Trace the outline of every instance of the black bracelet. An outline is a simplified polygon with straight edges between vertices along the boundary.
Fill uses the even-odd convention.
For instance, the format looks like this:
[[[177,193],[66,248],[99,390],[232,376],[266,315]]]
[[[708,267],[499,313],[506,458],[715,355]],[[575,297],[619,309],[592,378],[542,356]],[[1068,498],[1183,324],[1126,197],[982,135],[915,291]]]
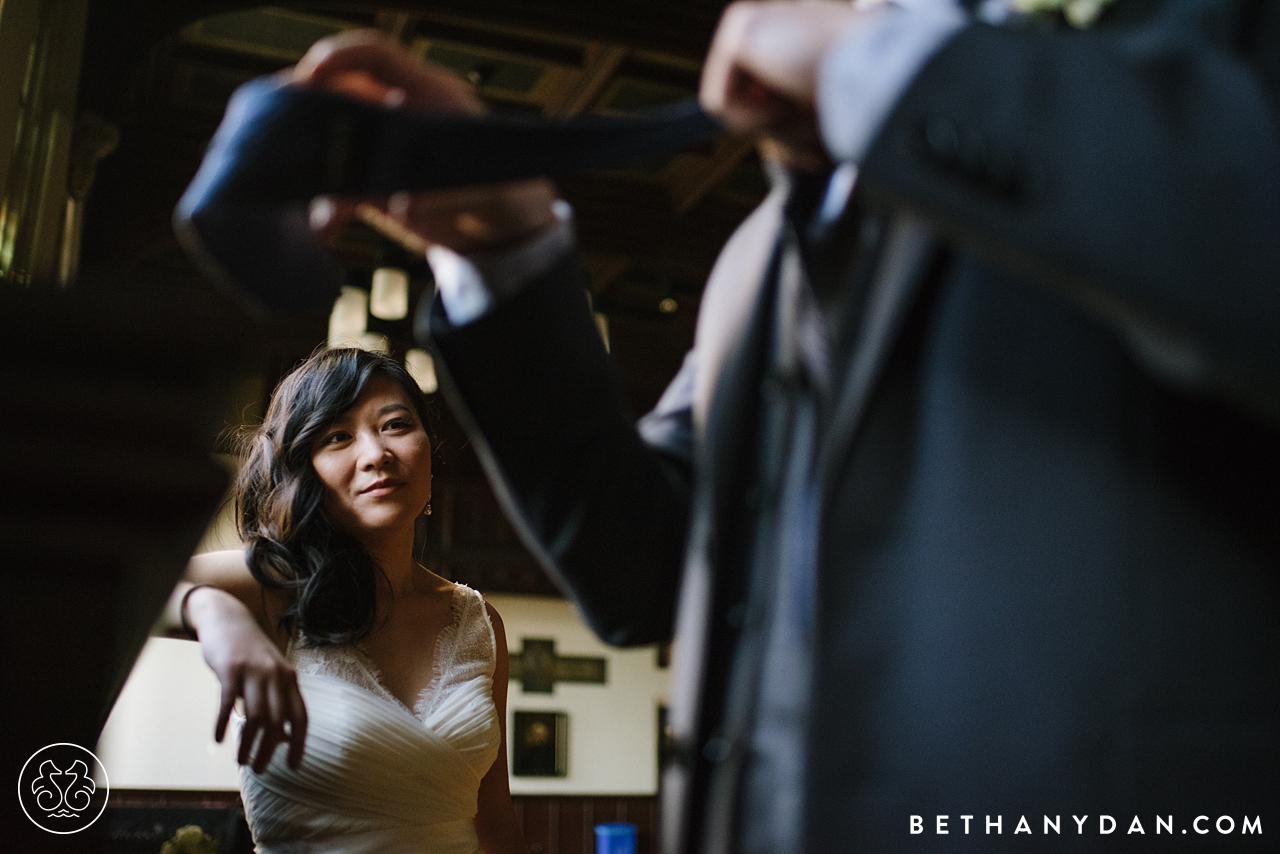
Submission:
[[[196,631],[190,624],[188,616],[188,602],[189,598],[196,590],[214,586],[207,584],[195,584],[185,592],[180,602],[179,611],[181,627],[184,633],[193,638],[198,638]]]

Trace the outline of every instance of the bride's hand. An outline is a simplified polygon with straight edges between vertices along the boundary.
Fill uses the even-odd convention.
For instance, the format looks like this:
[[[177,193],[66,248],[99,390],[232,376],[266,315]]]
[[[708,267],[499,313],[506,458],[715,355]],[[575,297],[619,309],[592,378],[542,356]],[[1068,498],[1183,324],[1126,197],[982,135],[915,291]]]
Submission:
[[[187,609],[190,624],[196,631],[205,660],[216,676],[221,686],[221,701],[215,728],[215,741],[222,742],[236,699],[242,697],[245,721],[237,756],[239,764],[251,764],[255,772],[261,773],[266,767],[277,746],[283,742],[289,742],[288,764],[295,769],[301,762],[307,726],[307,716],[304,702],[298,687],[296,672],[275,644],[263,631],[243,603],[230,594],[213,587],[201,587],[188,596]]]

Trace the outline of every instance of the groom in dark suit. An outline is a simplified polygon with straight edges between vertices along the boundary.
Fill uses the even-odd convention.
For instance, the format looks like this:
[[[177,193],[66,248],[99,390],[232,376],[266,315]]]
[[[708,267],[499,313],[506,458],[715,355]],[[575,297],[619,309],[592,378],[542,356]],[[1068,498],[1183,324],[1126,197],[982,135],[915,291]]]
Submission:
[[[1259,849],[1276,827],[1280,762],[1280,3],[1195,0],[1064,4],[1080,32],[1051,17],[980,23],[949,1],[858,6],[821,2],[735,4],[723,19],[704,71],[703,102],[732,126],[763,138],[772,154],[773,192],[727,244],[704,295],[694,349],[656,409],[634,426],[588,312],[566,212],[553,213],[548,184],[508,188],[468,222],[506,223],[467,243],[449,232],[430,203],[397,211],[430,239],[441,297],[419,317],[441,355],[447,386],[518,529],[605,640],[626,645],[677,638],[672,718],[678,749],[665,778],[664,851],[974,851]],[[316,61],[357,68],[340,45]],[[982,3],[984,17],[1002,19],[1000,4]]]

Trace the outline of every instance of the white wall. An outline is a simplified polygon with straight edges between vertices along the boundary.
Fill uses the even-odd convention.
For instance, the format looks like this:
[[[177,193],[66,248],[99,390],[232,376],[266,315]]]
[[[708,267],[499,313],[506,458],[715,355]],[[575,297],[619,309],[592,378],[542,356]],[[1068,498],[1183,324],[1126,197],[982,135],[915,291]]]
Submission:
[[[197,643],[176,639],[150,638],[144,648],[110,716],[95,751],[107,772],[112,788],[237,790],[239,785],[235,754],[235,725],[221,746],[212,740],[220,690],[217,681],[204,662]]]
[[[504,621],[510,650],[519,651],[522,637],[555,639],[557,655],[606,657],[607,685],[557,683],[552,694],[523,693],[519,680],[510,681],[508,700],[508,731],[513,711],[559,711],[569,713],[568,777],[562,778],[511,777],[512,791],[518,794],[653,794],[657,788],[657,706],[665,702],[669,687],[668,671],[658,669],[653,647],[622,651],[602,644],[583,623],[570,603],[560,599],[496,594],[488,597]]]
[[[509,684],[508,725],[515,710],[567,712],[569,716],[568,776],[564,778],[511,777],[512,791],[517,794],[651,794],[656,791],[656,708],[668,696],[668,671],[657,669],[654,649],[616,650],[598,642],[567,601],[544,597],[496,595],[489,597],[506,625],[509,648],[519,651],[522,637],[555,639],[557,654],[606,657],[608,685],[556,684],[553,694],[524,694],[518,680]],[[194,642],[152,637],[144,649],[104,729],[97,751],[115,788],[235,789],[239,786],[232,735],[221,746],[213,743],[213,726],[218,704],[218,686]]]
[[[152,637],[146,643],[108,719],[95,751],[108,773],[112,787],[122,789],[168,789],[239,790],[234,723],[221,746],[212,739],[219,702],[219,685],[203,659],[198,644],[191,641]],[[196,549],[197,553],[239,547],[232,502],[226,502]],[[234,461],[225,457],[220,459],[234,472]]]

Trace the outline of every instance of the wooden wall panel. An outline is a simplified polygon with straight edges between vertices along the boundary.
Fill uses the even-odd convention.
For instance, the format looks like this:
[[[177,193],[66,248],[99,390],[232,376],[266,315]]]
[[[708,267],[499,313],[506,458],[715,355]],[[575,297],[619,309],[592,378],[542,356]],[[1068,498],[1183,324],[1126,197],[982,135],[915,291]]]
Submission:
[[[216,791],[113,790],[110,796],[107,815],[100,829],[110,840],[111,850],[123,854],[156,850],[181,824],[198,823],[224,844],[224,854],[248,854],[251,848],[236,792]],[[658,811],[655,797],[513,796],[515,810],[532,854],[595,854],[594,826],[606,822],[630,822],[638,827],[637,854],[658,854]],[[148,833],[139,835],[140,822]]]
[[[549,796],[514,796],[516,809],[532,854],[595,854],[595,824],[610,822],[630,822],[638,827],[637,854],[658,854],[658,812],[656,798],[649,796],[631,797]]]

